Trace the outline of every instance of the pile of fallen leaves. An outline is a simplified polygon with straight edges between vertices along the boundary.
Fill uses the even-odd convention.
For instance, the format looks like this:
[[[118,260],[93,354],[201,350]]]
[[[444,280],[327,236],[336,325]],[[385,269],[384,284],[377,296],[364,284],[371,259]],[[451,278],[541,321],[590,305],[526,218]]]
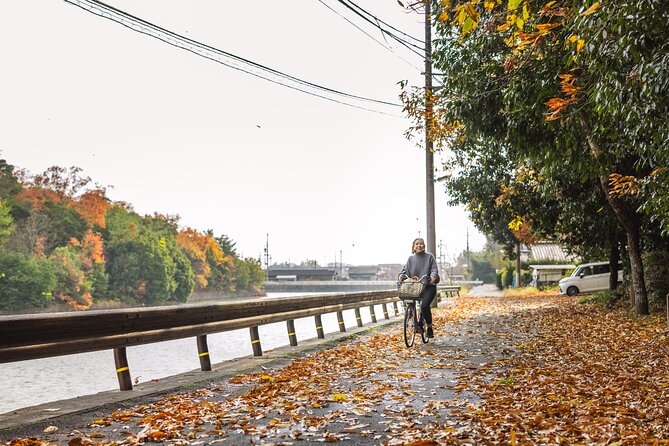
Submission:
[[[347,340],[337,346],[295,359],[284,367],[243,374],[200,390],[172,395],[156,403],[113,413],[76,431],[34,439],[18,439],[6,444],[33,446],[63,441],[71,446],[102,444],[139,444],[162,441],[171,444],[291,444],[314,441],[393,445],[480,444],[669,444],[669,332],[660,317],[636,318],[621,312],[605,312],[594,305],[580,305],[570,298],[543,295],[508,298],[459,298],[451,307],[434,312],[438,338],[433,342],[406,350],[399,327]]]

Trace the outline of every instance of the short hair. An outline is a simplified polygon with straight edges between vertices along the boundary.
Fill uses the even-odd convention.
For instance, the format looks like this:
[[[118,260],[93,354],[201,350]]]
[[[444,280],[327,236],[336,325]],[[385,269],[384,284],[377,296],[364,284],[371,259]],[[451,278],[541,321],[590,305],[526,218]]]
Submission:
[[[421,237],[419,237],[413,240],[411,250],[412,254],[416,253],[415,252],[414,247],[415,243],[419,240],[422,240],[424,244],[425,243],[423,238]]]

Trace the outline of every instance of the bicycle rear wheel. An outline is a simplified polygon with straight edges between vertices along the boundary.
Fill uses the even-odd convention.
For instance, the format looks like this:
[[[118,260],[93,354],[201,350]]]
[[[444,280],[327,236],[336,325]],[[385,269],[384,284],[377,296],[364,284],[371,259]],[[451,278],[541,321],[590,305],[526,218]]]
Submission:
[[[408,301],[405,303],[406,307],[404,318],[404,339],[406,347],[411,347],[413,346],[416,333],[416,321],[415,314],[416,310],[415,305],[413,301]]]

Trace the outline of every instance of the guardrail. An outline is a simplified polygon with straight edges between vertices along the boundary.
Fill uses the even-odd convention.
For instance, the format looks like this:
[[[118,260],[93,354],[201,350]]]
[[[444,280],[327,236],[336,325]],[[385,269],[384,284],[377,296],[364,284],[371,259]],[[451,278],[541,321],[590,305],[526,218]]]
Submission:
[[[120,390],[132,390],[132,385],[125,347],[190,337],[195,337],[202,371],[211,370],[206,334],[217,333],[242,328],[250,328],[250,339],[255,357],[263,355],[257,326],[270,323],[286,321],[290,345],[297,345],[294,323],[295,319],[314,316],[318,338],[325,338],[320,315],[336,312],[340,331],[346,332],[342,311],[354,308],[357,325],[363,327],[359,309],[369,305],[372,322],[377,323],[374,305],[382,304],[385,319],[389,318],[387,304],[393,302],[395,313],[399,315],[397,290],[342,293],[327,295],[282,298],[265,298],[247,301],[210,304],[189,304],[162,307],[88,311],[76,313],[60,313],[0,316],[0,363],[11,362],[109,349],[113,349]]]
[[[438,288],[438,292],[441,294],[451,297],[455,296],[459,296],[459,293],[461,288],[460,286],[450,285],[439,285]]]

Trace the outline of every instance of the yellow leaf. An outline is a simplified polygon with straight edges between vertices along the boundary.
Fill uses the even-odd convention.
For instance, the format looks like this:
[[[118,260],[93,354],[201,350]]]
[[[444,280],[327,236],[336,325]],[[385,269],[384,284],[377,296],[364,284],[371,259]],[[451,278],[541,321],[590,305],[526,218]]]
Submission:
[[[527,4],[524,4],[523,7],[523,18],[526,22],[529,17],[529,9]]]
[[[601,2],[597,1],[585,11],[579,15],[582,16],[586,16],[591,14],[598,10],[601,6]]]
[[[266,374],[264,374],[260,376],[260,380],[262,381],[266,381],[273,382],[274,380],[275,379],[271,376]]]
[[[522,0],[509,0],[508,5],[508,9],[512,11],[516,10],[520,4]]]
[[[335,393],[330,395],[335,401],[348,401],[348,399],[346,395],[339,393]]]
[[[510,23],[505,23],[505,24],[498,26],[497,29],[499,31],[504,31],[508,29],[510,25],[508,24]]]
[[[521,30],[522,30],[524,26],[524,20],[522,18],[518,17],[517,17],[516,21],[516,25],[520,31]]]
[[[585,43],[583,39],[579,39],[576,45],[576,52],[579,53],[582,49]]]
[[[449,20],[449,15],[446,11],[440,13],[437,19],[439,21],[445,21]]]
[[[477,24],[477,22],[473,20],[472,19],[471,17],[467,17],[467,18],[464,22],[462,30],[463,35],[467,33],[475,28]]]

